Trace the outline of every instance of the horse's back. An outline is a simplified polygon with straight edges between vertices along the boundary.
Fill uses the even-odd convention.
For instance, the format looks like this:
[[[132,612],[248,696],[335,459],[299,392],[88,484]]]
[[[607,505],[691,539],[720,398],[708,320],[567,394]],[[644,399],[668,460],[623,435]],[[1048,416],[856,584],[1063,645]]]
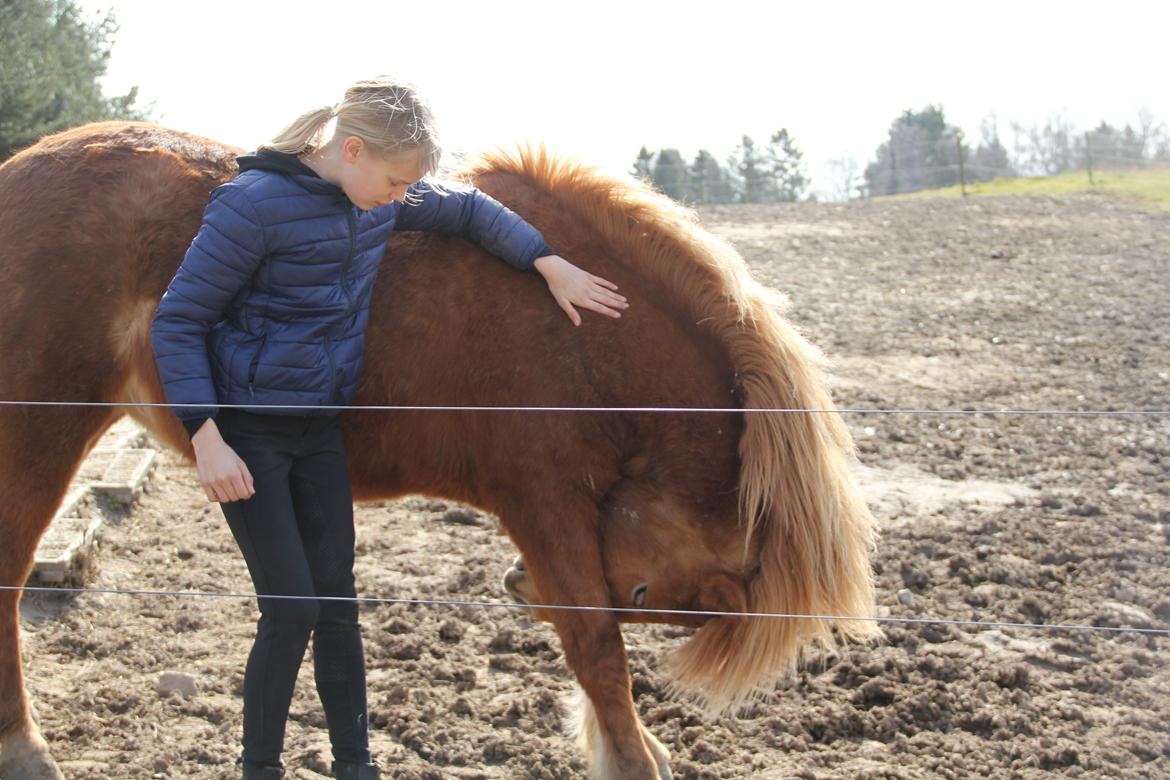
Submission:
[[[571,211],[541,210],[539,204],[489,184],[488,191],[538,226],[552,246],[571,261],[617,283],[633,305],[617,320],[582,310],[583,326],[575,328],[553,300],[539,274],[521,274],[463,240],[423,234],[396,234],[391,240],[371,306],[365,370],[356,403],[366,405],[593,408],[600,407],[734,407],[734,371],[723,348],[668,302],[651,280],[630,271],[610,250],[580,230]],[[534,483],[547,482],[605,496],[619,480],[637,478],[688,503],[709,503],[734,490],[738,469],[736,446],[741,428],[738,415],[583,412],[392,412],[381,425],[366,412],[350,414],[346,424],[355,452],[388,452],[392,446],[409,457],[353,459],[355,487],[364,496],[413,490],[445,494],[499,511],[512,495],[532,492]]]
[[[8,399],[78,401],[162,401],[149,342],[150,318],[196,230],[210,188],[231,174],[233,149],[209,141],[144,123],[99,123],[52,135],[0,165],[0,325],[0,395]],[[174,422],[165,410],[137,411],[136,416],[181,447],[183,442]]]

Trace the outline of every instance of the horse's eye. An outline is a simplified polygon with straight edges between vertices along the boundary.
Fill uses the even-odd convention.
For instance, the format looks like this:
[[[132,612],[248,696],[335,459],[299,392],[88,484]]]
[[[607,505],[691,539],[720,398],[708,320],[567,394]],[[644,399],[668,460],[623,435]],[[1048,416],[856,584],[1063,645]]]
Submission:
[[[644,583],[637,586],[633,589],[631,598],[633,606],[639,608],[643,607],[645,604],[648,587],[648,585]]]

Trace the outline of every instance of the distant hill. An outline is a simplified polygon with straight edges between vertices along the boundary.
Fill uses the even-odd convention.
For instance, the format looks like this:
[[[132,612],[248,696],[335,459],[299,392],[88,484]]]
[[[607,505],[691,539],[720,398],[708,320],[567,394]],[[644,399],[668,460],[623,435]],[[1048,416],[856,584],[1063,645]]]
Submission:
[[[1003,179],[967,184],[967,195],[1048,195],[1090,192],[1111,194],[1170,210],[1170,166],[1142,169],[1094,171],[1092,185],[1085,171],[1071,172],[1055,176]],[[957,185],[944,188],[883,197],[878,199],[938,197],[959,197],[960,189]]]

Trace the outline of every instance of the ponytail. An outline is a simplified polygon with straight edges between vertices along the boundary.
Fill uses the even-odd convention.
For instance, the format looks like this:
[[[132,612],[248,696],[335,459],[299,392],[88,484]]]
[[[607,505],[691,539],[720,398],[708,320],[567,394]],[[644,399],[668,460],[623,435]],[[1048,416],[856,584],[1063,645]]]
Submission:
[[[312,151],[320,146],[326,125],[335,115],[333,106],[329,105],[314,109],[304,114],[291,123],[267,143],[260,146],[259,150],[268,150],[297,155]]]

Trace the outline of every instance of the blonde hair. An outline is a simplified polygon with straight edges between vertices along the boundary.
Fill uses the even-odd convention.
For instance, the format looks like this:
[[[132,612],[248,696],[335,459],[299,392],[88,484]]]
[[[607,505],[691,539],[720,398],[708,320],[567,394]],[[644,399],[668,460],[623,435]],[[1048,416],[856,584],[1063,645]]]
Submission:
[[[328,141],[324,134],[330,121],[336,119],[333,136],[358,136],[376,153],[384,157],[417,149],[424,177],[430,178],[439,172],[442,152],[436,125],[430,106],[411,84],[386,75],[356,82],[347,89],[341,102],[333,106],[323,106],[304,113],[259,149],[299,155],[317,150]]]

